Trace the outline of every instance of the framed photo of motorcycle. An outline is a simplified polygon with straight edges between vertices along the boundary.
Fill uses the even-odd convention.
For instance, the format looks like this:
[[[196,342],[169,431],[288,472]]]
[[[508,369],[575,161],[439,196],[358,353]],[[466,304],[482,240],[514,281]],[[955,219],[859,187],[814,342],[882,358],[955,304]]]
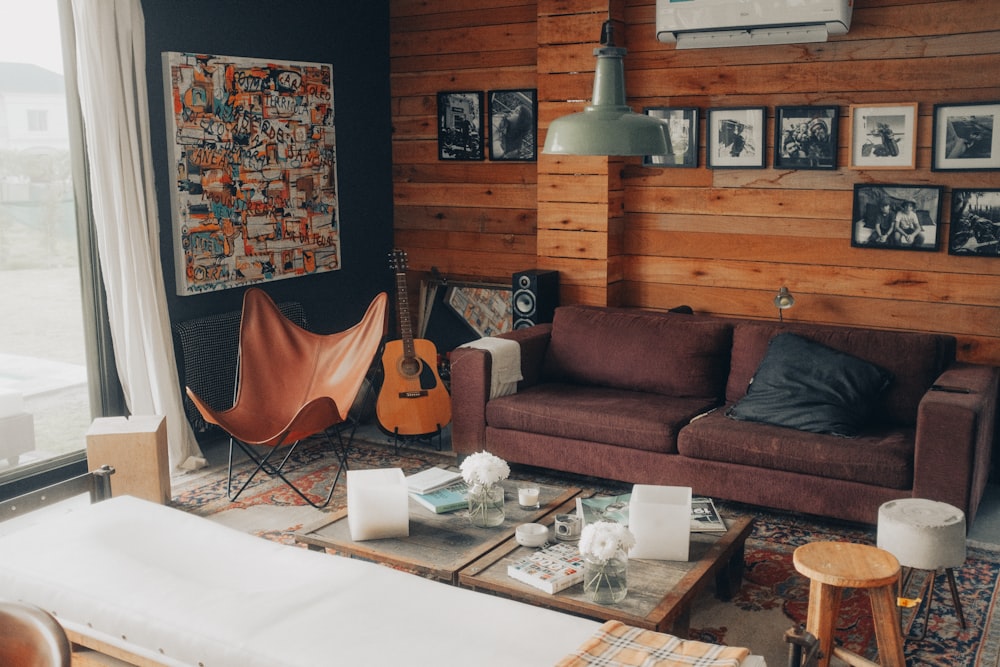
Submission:
[[[959,171],[981,170],[988,171],[1000,169],[1000,137],[993,132],[1000,118],[1000,102],[965,103],[939,104],[934,106],[933,129],[932,171],[954,170]]]
[[[855,169],[916,169],[916,152],[918,104],[914,103],[898,104],[879,104],[851,105],[850,168]]]
[[[839,107],[835,106],[780,106],[775,109],[775,126],[774,169],[835,170],[837,166],[838,128]]]

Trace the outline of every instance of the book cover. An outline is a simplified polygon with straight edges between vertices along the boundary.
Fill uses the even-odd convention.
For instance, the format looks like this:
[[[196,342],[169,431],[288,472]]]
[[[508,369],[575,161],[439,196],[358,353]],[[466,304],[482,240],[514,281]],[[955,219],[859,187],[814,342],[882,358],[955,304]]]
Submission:
[[[712,499],[708,497],[693,497],[691,501],[691,532],[725,532],[727,528],[724,520],[718,512]]]
[[[450,512],[468,507],[467,494],[468,487],[464,482],[460,482],[425,494],[410,493],[411,497],[424,507],[438,514]]]
[[[603,520],[616,522],[628,526],[629,503],[632,493],[620,494],[622,495],[584,498],[576,498],[577,513],[583,520],[584,525]]]
[[[577,545],[568,543],[556,543],[534,552],[519,561],[508,565],[508,576],[548,593],[553,594],[583,581],[584,564]]]
[[[409,492],[420,494],[427,494],[433,491],[449,486],[462,479],[462,472],[436,467],[432,467],[406,477],[406,482]]]

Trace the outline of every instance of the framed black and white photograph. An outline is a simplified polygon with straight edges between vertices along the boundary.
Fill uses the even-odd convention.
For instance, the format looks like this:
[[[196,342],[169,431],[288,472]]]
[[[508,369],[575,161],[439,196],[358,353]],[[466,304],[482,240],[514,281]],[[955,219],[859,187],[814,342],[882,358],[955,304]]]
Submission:
[[[885,104],[851,105],[850,168],[855,169],[916,169],[917,118],[918,105],[914,103],[900,104]]]
[[[954,170],[1000,170],[1000,140],[994,132],[1000,112],[1000,101],[987,103],[947,104],[935,105],[933,118],[932,167],[933,171]]]
[[[477,91],[458,91],[454,92],[438,92],[437,97],[438,135],[439,160],[481,161],[485,159],[483,140],[483,111],[484,93]]]
[[[698,166],[698,133],[699,109],[691,107],[650,107],[644,109],[644,113],[653,117],[661,119],[668,124],[671,153],[663,155],[648,155],[643,157],[643,165],[648,166],[685,168],[694,168]]]
[[[871,248],[931,251],[938,249],[938,244],[943,187],[937,186],[887,185],[855,184],[854,190],[852,246]]]
[[[839,107],[833,106],[780,106],[775,109],[775,127],[774,168],[809,170],[833,170],[837,168],[837,147]]]
[[[491,91],[487,94],[490,124],[490,160],[501,161],[533,161],[537,159],[537,89],[524,89],[522,90],[499,90]]]
[[[950,233],[948,251],[952,255],[1000,257],[1000,189],[952,189]]]
[[[762,107],[742,107],[740,108],[721,108],[709,109],[707,118],[706,143],[707,167],[712,168],[765,168],[766,109]]]

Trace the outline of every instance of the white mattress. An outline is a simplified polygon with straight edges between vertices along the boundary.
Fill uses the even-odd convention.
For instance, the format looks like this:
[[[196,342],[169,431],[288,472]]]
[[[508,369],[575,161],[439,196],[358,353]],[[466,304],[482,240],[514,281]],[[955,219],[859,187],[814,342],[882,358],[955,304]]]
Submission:
[[[267,541],[179,511],[126,496],[81,508],[0,537],[0,596],[32,603],[47,609],[69,628],[168,665],[201,665],[205,667],[259,667],[343,665],[393,665],[478,666],[551,665],[573,650],[600,626],[597,622],[443,584],[367,562],[323,554]]]

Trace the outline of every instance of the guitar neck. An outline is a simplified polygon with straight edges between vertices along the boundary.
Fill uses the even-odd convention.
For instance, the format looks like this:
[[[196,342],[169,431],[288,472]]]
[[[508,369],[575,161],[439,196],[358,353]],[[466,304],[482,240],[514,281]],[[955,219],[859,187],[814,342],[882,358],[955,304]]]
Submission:
[[[408,298],[405,271],[398,271],[396,274],[397,298],[398,317],[401,337],[403,344],[404,357],[409,358],[413,358],[416,356],[413,339],[412,327],[408,302]]]

